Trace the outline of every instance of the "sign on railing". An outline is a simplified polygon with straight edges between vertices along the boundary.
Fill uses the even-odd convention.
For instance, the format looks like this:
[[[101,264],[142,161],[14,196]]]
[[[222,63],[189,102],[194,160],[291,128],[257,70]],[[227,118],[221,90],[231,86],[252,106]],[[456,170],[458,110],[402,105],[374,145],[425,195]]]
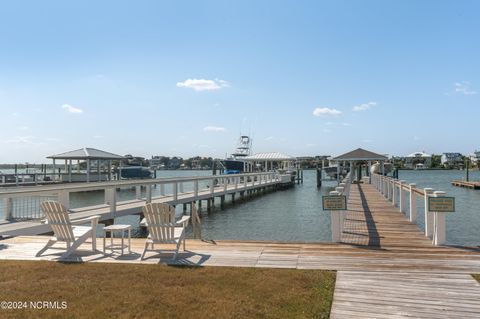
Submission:
[[[341,195],[329,195],[327,196],[323,196],[322,198],[322,202],[323,210],[331,211],[340,210],[347,210],[346,197],[347,196]]]
[[[453,197],[428,197],[428,211],[433,212],[455,212],[455,198]]]

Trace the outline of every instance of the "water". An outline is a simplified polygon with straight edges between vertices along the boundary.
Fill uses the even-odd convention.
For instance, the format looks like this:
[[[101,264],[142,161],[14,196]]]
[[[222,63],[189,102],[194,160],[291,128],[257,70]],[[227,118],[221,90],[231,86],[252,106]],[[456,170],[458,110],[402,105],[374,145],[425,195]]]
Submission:
[[[225,209],[220,209],[217,201],[215,209],[211,212],[207,213],[204,206],[202,213],[202,238],[209,240],[254,240],[300,242],[326,242],[331,240],[330,214],[322,211],[321,196],[334,189],[335,184],[330,182],[330,187],[326,186],[319,191],[316,187],[316,176],[315,171],[304,171],[304,184],[298,185],[290,189],[270,193],[243,201],[237,200],[235,204],[227,203]],[[157,171],[157,177],[201,176],[212,174],[208,171]],[[115,219],[115,223],[128,223],[134,227],[134,236],[141,237],[147,235],[138,227],[139,221],[139,216],[128,216]],[[181,205],[178,206],[177,213],[181,214]],[[229,195],[226,200],[231,200]]]
[[[235,204],[227,203],[226,208],[221,211],[218,201],[215,209],[208,214],[205,209],[202,213],[202,235],[204,239],[219,240],[256,240],[298,242],[328,242],[331,238],[329,213],[321,211],[321,196],[334,189],[335,183],[325,184],[319,191],[316,187],[316,171],[304,171],[304,183],[293,188],[264,195],[242,202],[237,200]],[[473,190],[451,186],[451,180],[464,179],[464,172],[455,170],[447,171],[426,171],[400,171],[400,178],[410,183],[415,182],[419,188],[429,187],[446,192],[448,196],[454,196],[456,200],[456,213],[447,213],[447,244],[475,246],[480,244],[480,233],[477,229],[480,225],[480,190]],[[101,192],[71,193],[71,208],[104,203],[104,194]],[[158,178],[201,176],[211,175],[211,171],[157,171]],[[146,236],[145,231],[139,228],[139,216],[127,216],[115,219],[115,223],[130,224],[134,227],[133,236],[140,237]],[[423,200],[418,200],[418,225],[423,231],[424,227],[424,215]],[[122,190],[118,195],[120,200],[135,199],[135,190],[131,190]],[[470,172],[471,180],[480,180],[480,171]],[[193,190],[193,185],[186,184],[184,190]],[[182,214],[182,208],[180,204],[177,210],[178,215]],[[154,196],[159,194],[159,187],[153,190]],[[167,188],[166,192],[172,191]]]
[[[446,222],[446,228],[447,244],[460,245],[476,246],[480,244],[480,233],[478,229],[480,225],[480,190],[475,190],[452,186],[451,181],[464,179],[465,175],[465,171],[453,170],[426,170],[422,171],[399,171],[399,178],[410,183],[416,183],[418,188],[422,188],[429,187],[441,191],[445,191],[447,195],[455,197],[456,213],[447,213]],[[419,221],[419,227],[424,231],[424,209],[423,201],[419,201],[417,214]],[[480,171],[470,171],[470,180],[475,181],[480,181]]]

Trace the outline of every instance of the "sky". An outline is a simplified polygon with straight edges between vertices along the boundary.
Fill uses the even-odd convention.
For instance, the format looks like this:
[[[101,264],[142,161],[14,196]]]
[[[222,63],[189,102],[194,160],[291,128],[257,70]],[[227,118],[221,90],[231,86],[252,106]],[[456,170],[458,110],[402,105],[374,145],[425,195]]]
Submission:
[[[188,157],[197,155],[223,158],[232,152],[240,133],[253,137],[253,152],[279,151],[293,156],[338,155],[359,147],[383,154],[406,155],[420,150],[428,153],[457,152],[468,154],[480,148],[479,133],[480,103],[480,1],[340,1],[207,1],[19,1],[3,1],[0,11],[0,163],[47,163],[46,156],[84,147],[92,147],[115,153],[149,157],[159,155]]]

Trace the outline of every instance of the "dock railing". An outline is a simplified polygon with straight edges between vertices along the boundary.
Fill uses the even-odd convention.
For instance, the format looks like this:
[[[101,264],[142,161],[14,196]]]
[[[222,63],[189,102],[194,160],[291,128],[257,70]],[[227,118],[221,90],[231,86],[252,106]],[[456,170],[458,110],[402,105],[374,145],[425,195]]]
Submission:
[[[344,226],[344,222],[347,215],[348,209],[348,202],[351,186],[352,180],[349,172],[342,181],[337,186],[334,191],[329,192],[329,195],[338,196],[345,196],[347,205],[347,210],[343,211],[330,211],[331,225],[331,232],[332,242],[341,242],[341,237],[343,232]]]
[[[130,204],[141,202],[148,203],[157,199],[168,198],[168,202],[174,205],[188,203],[197,200],[205,199],[254,188],[278,183],[280,179],[278,174],[273,172],[226,175],[215,175],[195,177],[186,177],[102,182],[48,185],[44,186],[20,187],[4,189],[0,189],[0,220],[15,221],[42,219],[44,216],[40,209],[40,203],[46,200],[57,200],[68,209],[74,208],[74,212],[79,212],[97,209],[110,212],[113,218],[118,210],[126,207]],[[95,203],[90,203],[84,207],[72,207],[72,194],[92,191],[103,192],[98,195]]]
[[[419,189],[415,183],[408,183],[404,180],[395,179],[391,177],[378,174],[372,174],[372,183],[381,194],[395,207],[408,218],[410,222],[417,224],[417,216],[418,208],[424,206],[424,230],[425,236],[432,239],[432,244],[437,245],[445,245],[446,239],[445,212],[436,212],[428,210],[428,197],[445,197],[446,193],[442,191],[436,191],[432,188]],[[418,204],[423,202],[423,206]]]

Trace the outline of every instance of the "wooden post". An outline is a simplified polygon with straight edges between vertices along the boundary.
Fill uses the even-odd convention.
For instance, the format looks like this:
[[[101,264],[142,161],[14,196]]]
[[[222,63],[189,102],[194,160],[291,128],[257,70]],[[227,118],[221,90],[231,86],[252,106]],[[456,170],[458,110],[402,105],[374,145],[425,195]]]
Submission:
[[[136,187],[135,185],[136,193],[136,199],[141,199],[141,187],[142,186],[138,185]]]
[[[394,208],[396,205],[396,182],[397,182],[394,178],[392,185],[392,201]]]
[[[115,187],[105,188],[105,199],[104,197],[105,204],[109,205],[110,213],[112,214],[112,218],[114,218],[114,213],[115,215],[117,200],[116,193],[116,189]]]
[[[431,238],[433,234],[433,215],[432,213],[428,211],[428,197],[433,195],[434,189],[432,188],[424,188],[424,198],[425,210],[424,208],[425,216],[425,236],[429,237]]]
[[[13,199],[9,197],[4,199],[4,220],[9,220],[13,219]]]
[[[151,203],[152,199],[152,185],[150,184],[148,185],[146,185],[146,203]]]
[[[410,222],[415,223],[416,223],[417,215],[416,196],[415,192],[414,192],[416,188],[416,184],[415,183],[411,183],[409,184],[410,190],[409,204],[410,206],[410,214],[409,218]]]
[[[402,180],[398,183],[400,183],[399,188],[399,211],[403,213],[405,213],[406,209],[405,210],[406,204],[406,198],[404,188],[404,184],[407,183],[403,180]]]
[[[221,207],[223,210],[225,203],[225,195],[221,195],[223,196],[220,196],[221,203]]]
[[[469,182],[469,159],[467,158],[466,157],[465,161],[466,181]]]
[[[332,242],[340,242],[341,240],[341,216],[339,212],[337,211],[330,211],[331,217],[331,224]],[[340,195],[340,193],[336,191],[332,191],[328,194],[331,195]]]
[[[63,205],[66,209],[69,209],[70,207],[69,196],[69,192],[65,190],[58,192],[58,202]]]
[[[165,196],[165,184],[161,183],[163,184],[160,184],[160,194],[161,196]]]
[[[178,186],[177,182],[174,182],[173,185],[173,197],[174,201],[177,201],[178,199]]]
[[[444,212],[434,212],[434,221],[433,240],[433,244],[436,246],[443,245],[446,241],[446,228],[445,221],[446,213]],[[434,197],[443,197],[447,194],[446,193],[442,191],[435,191],[433,194]]]

